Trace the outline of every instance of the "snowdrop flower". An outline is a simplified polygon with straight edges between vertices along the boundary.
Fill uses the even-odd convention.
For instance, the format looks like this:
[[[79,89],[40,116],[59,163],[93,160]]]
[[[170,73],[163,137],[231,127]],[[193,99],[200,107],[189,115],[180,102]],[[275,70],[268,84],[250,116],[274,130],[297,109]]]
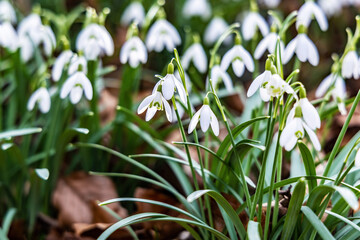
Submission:
[[[337,103],[339,110],[342,115],[345,115],[347,112],[344,101],[345,101],[346,95],[346,87],[344,79],[340,76],[341,75],[331,73],[331,74],[326,77],[320,84],[316,91],[315,96],[318,97],[323,97],[333,84],[334,88],[331,92],[333,98]]]
[[[15,11],[11,4],[6,0],[2,0],[1,2],[0,0],[0,22],[10,22],[13,24],[15,24],[17,20]]]
[[[185,81],[188,93],[190,93],[192,89],[192,87],[190,79],[187,73],[185,71],[184,73],[185,77]],[[180,118],[182,118],[185,113],[185,110],[181,104],[176,105],[178,112]],[[172,121],[173,123],[177,122],[177,117],[174,106],[172,106]],[[181,78],[179,73],[177,69],[174,74],[177,80]],[[195,110],[192,104],[190,102],[190,106],[192,110],[193,113]]]
[[[321,146],[319,141],[316,135],[310,127],[301,119],[302,113],[301,107],[300,106],[296,106],[295,111],[295,116],[287,122],[285,127],[282,132],[280,138],[280,145],[285,148],[286,151],[289,151],[293,149],[298,139],[302,139],[305,135],[305,131],[309,136],[316,150],[319,151],[321,150]]]
[[[360,65],[359,61],[358,56],[355,50],[350,50],[346,55],[343,60],[342,66],[342,70],[341,72],[343,77],[346,78],[352,78],[358,79],[360,74],[359,72],[360,70]]]
[[[195,128],[200,119],[200,123],[201,129],[205,133],[208,129],[210,125],[216,137],[217,136],[219,135],[219,123],[215,115],[209,106],[209,101],[208,97],[205,97],[203,105],[193,116],[189,124],[188,130],[188,134],[190,134]]]
[[[278,97],[282,96],[285,92],[289,94],[294,94],[294,91],[289,84],[282,79],[278,74],[273,74],[272,71],[276,71],[271,69],[275,67],[273,66],[270,59],[267,59],[264,72],[254,79],[249,88],[247,93],[247,97],[251,97],[260,87],[260,95],[261,99],[265,102],[269,101],[271,97]]]
[[[21,48],[21,53],[22,59],[26,62],[31,59],[34,53],[35,48],[43,44],[44,48],[44,51],[47,56],[50,56],[53,50],[56,46],[56,41],[55,36],[50,26],[43,25],[41,22],[40,16],[34,13],[22,20],[19,25],[18,30],[19,44]]]
[[[41,87],[35,91],[31,96],[28,101],[27,108],[30,112],[31,111],[34,109],[36,102],[39,106],[39,108],[42,113],[46,113],[49,112],[51,104],[51,100],[50,95],[48,91],[45,87]]]
[[[135,68],[141,63],[145,64],[147,61],[147,57],[148,57],[146,48],[144,44],[139,37],[135,36],[133,36],[126,41],[123,46],[120,53],[120,61],[123,65],[124,64],[128,62],[131,67]]]
[[[19,41],[18,36],[13,26],[8,22],[4,22],[0,24],[0,46],[6,48],[12,52],[16,51],[18,49],[19,45]],[[1,5],[0,7],[1,9]]]
[[[165,77],[161,78],[159,82],[155,85],[153,92],[153,95],[157,89],[158,89],[161,84],[162,88],[162,93],[163,97],[167,100],[169,100],[174,96],[175,90],[176,89],[180,97],[180,100],[185,104],[187,104],[187,101],[185,89],[181,81],[175,77],[174,72],[174,65],[171,63],[168,64],[168,69],[167,74]]]
[[[200,17],[204,20],[207,20],[211,15],[211,7],[208,1],[206,0],[187,0],[184,5],[183,10],[183,16],[186,18],[190,18],[195,16],[199,16]]]
[[[121,20],[121,24],[124,25],[129,25],[133,22],[137,22],[140,26],[144,23],[145,17],[145,12],[144,8],[140,2],[136,1],[134,2],[132,2],[125,10],[122,15]]]
[[[239,36],[237,36],[235,40],[235,45],[226,53],[222,59],[221,64],[221,69],[224,71],[229,68],[230,64],[232,64],[232,68],[234,72],[237,77],[241,77],[245,71],[245,67],[249,70],[247,71],[253,72],[254,70],[254,63],[252,57],[247,50],[246,50],[240,45],[241,41]]]
[[[161,91],[162,86],[160,84],[155,91],[149,96],[144,99],[139,106],[137,111],[139,115],[140,114],[147,110],[146,116],[145,119],[147,121],[151,120],[155,114],[157,110],[163,111],[165,107],[165,110],[166,116],[169,122],[173,121],[172,120],[172,112],[169,104],[166,100],[161,94],[162,90]]]
[[[298,12],[296,24],[297,29],[298,28],[302,25],[306,26],[304,27],[309,27],[311,21],[313,17],[314,16],[318,23],[322,31],[326,31],[328,28],[328,24],[327,19],[323,11],[313,0],[309,0],[304,3],[300,8]]]
[[[274,8],[278,6],[281,0],[261,0],[262,3],[266,5],[266,6],[270,8]]]
[[[172,52],[175,47],[176,46],[181,44],[181,39],[179,34],[175,27],[169,22],[167,20],[163,19],[159,19],[152,25],[148,33],[147,34],[146,41],[146,45],[148,49],[149,53],[151,51],[161,52],[166,46],[167,51]]]
[[[87,72],[87,61],[84,56],[75,54],[74,53],[69,64],[68,71],[68,75],[70,76],[79,71],[83,72],[86,76]]]
[[[208,25],[204,33],[204,41],[206,45],[211,45],[215,43],[223,33],[227,30],[228,26],[227,22],[222,18],[220,17],[214,17]],[[229,37],[224,41],[226,45],[227,44],[229,43],[231,39]]]
[[[318,65],[319,61],[319,54],[315,45],[309,38],[306,34],[306,29],[304,25],[300,26],[298,30],[298,34],[295,38],[291,40],[284,50],[284,54],[283,63],[287,63],[295,53],[300,61],[303,62],[310,61],[308,62],[314,66]]]
[[[83,52],[86,59],[91,60],[96,60],[99,56],[103,56],[105,54],[109,56],[113,55],[114,51],[114,44],[111,36],[104,26],[95,23],[91,23],[83,29],[80,32],[76,40],[76,46],[77,50]]]
[[[213,87],[215,90],[220,83],[221,82],[223,82],[227,91],[231,92],[234,89],[232,81],[228,73],[224,69],[219,66],[221,65],[214,65],[211,70],[210,78],[212,81]]]
[[[244,39],[249,40],[253,38],[255,34],[257,29],[259,29],[262,35],[265,36],[269,33],[269,28],[267,23],[263,17],[256,11],[251,11],[246,15],[242,25],[241,27]]]
[[[306,97],[306,93],[304,88],[300,88],[300,99],[295,105],[295,106],[290,112],[287,119],[287,122],[294,118],[295,114],[295,110],[298,105],[301,109],[302,113],[302,118],[304,121],[312,130],[319,129],[321,125],[321,122],[320,117],[316,109],[309,101]]]
[[[188,69],[190,65],[191,60],[192,61],[194,65],[200,73],[205,73],[207,69],[208,60],[205,52],[202,46],[199,42],[195,42],[186,50],[182,58],[181,59],[182,65],[184,69]]]
[[[326,14],[326,15],[330,17],[335,15],[339,15],[341,13],[342,9],[342,2],[338,0],[319,0],[318,3],[319,5],[323,10]]]
[[[261,40],[257,46],[255,50],[254,55],[255,59],[260,59],[267,49],[270,54],[274,54],[278,38],[279,38],[279,36],[274,28],[272,28],[272,31]],[[281,54],[283,57],[284,51],[284,44],[280,39],[280,46]]]
[[[82,68],[82,65],[80,65],[78,70],[67,79],[63,85],[61,89],[60,96],[60,98],[64,99],[65,98],[70,94],[70,100],[72,104],[77,104],[80,100],[84,92],[85,97],[89,100],[91,100],[93,96],[93,89],[90,81],[85,74]]]
[[[55,82],[59,81],[62,75],[65,68],[70,62],[74,54],[71,50],[65,50],[58,56],[54,63],[52,70],[52,78]]]

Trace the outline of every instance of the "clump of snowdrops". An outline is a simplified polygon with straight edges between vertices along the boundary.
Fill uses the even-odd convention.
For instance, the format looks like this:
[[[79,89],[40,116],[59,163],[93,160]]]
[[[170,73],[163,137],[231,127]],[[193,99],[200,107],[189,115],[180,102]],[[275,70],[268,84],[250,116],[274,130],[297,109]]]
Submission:
[[[4,0],[0,9],[0,44],[3,49],[3,79],[1,101],[8,104],[0,109],[1,122],[0,127],[1,154],[8,164],[17,164],[10,172],[6,164],[2,166],[1,186],[6,197],[2,201],[25,215],[29,215],[30,229],[34,226],[37,211],[49,211],[49,197],[59,175],[63,158],[76,152],[69,169],[77,167],[99,175],[108,175],[150,183],[164,189],[181,203],[183,209],[153,200],[129,198],[114,199],[101,203],[102,206],[117,201],[141,201],[171,209],[187,217],[175,217],[152,212],[133,215],[114,224],[102,233],[99,239],[105,239],[119,228],[146,221],[173,221],[181,225],[196,239],[313,239],[317,238],[340,239],[357,239],[360,235],[358,209],[360,156],[358,152],[360,137],[357,133],[345,146],[341,145],[360,99],[360,92],[352,99],[347,96],[345,79],[360,78],[360,65],[357,49],[360,33],[360,16],[355,18],[356,30],[346,29],[347,43],[339,53],[333,53],[331,70],[315,91],[316,99],[311,100],[301,76],[302,66],[309,63],[315,70],[321,59],[309,30],[314,24],[321,32],[331,28],[326,18],[340,13],[344,6],[354,4],[346,1],[305,1],[301,7],[284,18],[280,12],[272,9],[265,18],[255,0],[240,2],[247,8],[238,21],[230,25],[207,0],[189,0],[182,4],[182,16],[190,22],[185,30],[186,40],[168,19],[165,9],[167,3],[160,1],[153,3],[146,12],[141,2],[131,2],[122,13],[120,23],[128,28],[126,39],[118,55],[122,66],[121,86],[115,120],[101,126],[99,99],[103,87],[106,83],[103,76],[113,71],[115,67],[103,65],[102,57],[114,55],[114,42],[104,23],[111,9],[106,8],[98,13],[93,9],[76,9],[67,16],[54,17],[53,13],[38,6],[15,27],[16,15],[11,5]],[[151,93],[138,103],[133,103],[132,94],[136,93],[148,60],[168,58],[157,72]],[[322,153],[322,146],[327,134],[318,134],[319,130],[326,133],[335,114],[346,115],[346,121],[329,154]],[[156,159],[169,165],[182,188],[176,188],[141,160]],[[142,173],[108,173],[110,154],[120,158],[123,162],[139,169]],[[224,103],[224,98],[235,95],[244,101],[245,108],[241,115],[233,113]],[[181,142],[165,142],[166,130],[158,132],[167,120],[169,128],[180,132]],[[224,225],[222,229],[216,228],[211,201],[215,201],[219,207]],[[68,32],[81,15],[85,20],[74,42]],[[292,170],[289,178],[282,179],[282,164],[290,158]],[[144,141],[152,153],[132,155]],[[240,79],[252,79],[247,90],[236,82]],[[235,210],[225,197],[225,193],[230,194],[239,207]],[[281,1],[262,0],[263,5],[273,8]],[[112,143],[105,144],[102,138],[107,133],[111,133]],[[208,23],[206,28],[198,29],[199,21]],[[190,167],[190,178],[185,174],[184,166]],[[30,183],[30,190],[24,193],[24,183]],[[32,208],[25,208],[19,199],[23,199]],[[17,136],[23,136],[20,144],[13,140]],[[295,37],[289,32],[292,27],[298,32]],[[246,221],[240,219],[239,214],[246,215]],[[196,156],[191,154],[190,148],[195,148]],[[51,25],[57,28],[57,35],[53,32]],[[6,215],[12,217],[14,213],[13,209]],[[23,177],[14,181],[18,173]],[[177,49],[182,49],[181,56]]]

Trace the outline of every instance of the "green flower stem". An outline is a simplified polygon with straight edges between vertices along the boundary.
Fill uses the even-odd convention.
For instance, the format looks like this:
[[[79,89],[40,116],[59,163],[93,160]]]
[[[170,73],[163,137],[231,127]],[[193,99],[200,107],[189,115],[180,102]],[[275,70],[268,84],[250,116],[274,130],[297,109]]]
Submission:
[[[272,133],[271,127],[272,123],[272,118],[269,118],[267,124],[267,129],[265,145],[266,149],[263,155],[261,168],[257,187],[255,192],[254,199],[251,209],[250,214],[250,220],[253,220],[255,214],[257,202],[259,201],[259,196],[262,191],[264,182],[266,165],[267,156],[269,151],[270,145],[270,141]],[[272,114],[273,101],[271,101],[269,105],[269,116],[273,115]]]
[[[273,231],[277,223],[279,210],[279,193],[280,192],[276,191],[275,196],[275,204],[273,212],[272,227]],[[275,181],[279,182],[281,181],[282,163],[282,151],[279,151],[279,156],[278,154],[279,161],[278,159],[277,174],[277,180]]]
[[[100,119],[98,109],[98,94],[96,86],[96,78],[97,78],[96,74],[98,65],[98,61],[88,61],[88,71],[87,75],[92,85],[93,89],[93,97],[90,103],[90,106],[91,110],[94,114],[94,118],[93,129],[92,129],[94,132],[100,128]]]
[[[334,159],[339,150],[340,146],[341,143],[344,137],[349,125],[351,119],[360,100],[360,90],[359,90],[354,101],[350,111],[346,120],[338,137],[335,144],[333,149],[330,154],[326,167],[323,174],[324,177],[327,177],[328,175]],[[320,183],[320,185],[324,184],[325,179],[322,179]]]
[[[210,80],[210,86],[212,90],[212,92],[214,96],[218,107],[221,113],[222,117],[227,129],[229,135],[231,140],[232,148],[233,146],[235,156],[239,163],[240,172],[240,176],[244,190],[245,194],[245,200],[248,207],[249,209],[251,205],[251,199],[249,190],[247,184],[241,160],[236,150],[236,144],[233,135],[226,117],[224,111],[223,107],[218,97],[215,92],[211,79]]]

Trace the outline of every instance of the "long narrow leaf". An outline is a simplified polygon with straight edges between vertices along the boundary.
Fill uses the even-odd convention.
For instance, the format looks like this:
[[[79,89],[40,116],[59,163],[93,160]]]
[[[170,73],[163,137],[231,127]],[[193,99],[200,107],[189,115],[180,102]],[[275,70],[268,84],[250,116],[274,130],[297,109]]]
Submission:
[[[322,238],[328,240],[335,240],[335,239],[330,232],[323,223],[318,217],[310,208],[306,206],[302,206],[301,209],[301,210],[312,225],[317,231]]]

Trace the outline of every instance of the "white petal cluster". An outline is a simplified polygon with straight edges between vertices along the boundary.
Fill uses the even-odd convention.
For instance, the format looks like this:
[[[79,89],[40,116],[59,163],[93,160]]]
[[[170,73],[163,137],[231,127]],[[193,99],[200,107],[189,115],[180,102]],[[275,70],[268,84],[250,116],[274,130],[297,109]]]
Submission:
[[[270,8],[274,8],[278,6],[280,4],[281,0],[260,0],[260,3],[262,3],[268,7]]]
[[[223,18],[219,17],[214,17],[210,22],[206,28],[204,34],[204,41],[206,45],[213,45],[227,29],[228,28],[228,24],[227,23]],[[229,43],[231,39],[229,37],[224,41],[227,45]]]
[[[351,51],[349,51],[345,56],[343,60],[342,66],[342,70],[341,72],[343,77],[346,78],[353,78],[358,79],[360,74],[359,72],[360,70],[360,65],[359,61],[358,56],[355,50]]]
[[[204,104],[193,116],[189,124],[188,131],[189,135],[194,130],[198,122],[200,121],[201,130],[205,133],[208,129],[210,125],[216,137],[217,136],[219,135],[219,123],[215,115],[211,109],[208,104]]]
[[[310,61],[308,62],[314,66],[318,65],[319,61],[319,54],[317,49],[315,45],[309,38],[305,33],[299,33],[295,38],[291,40],[284,50],[284,54],[283,63],[287,64],[294,54],[295,53],[300,61],[303,62]]]
[[[315,96],[318,97],[323,97],[332,85],[334,87],[331,92],[333,98],[337,103],[339,110],[342,115],[344,115],[347,113],[344,102],[346,97],[346,87],[344,79],[341,76],[333,74],[328,75],[320,84],[316,91]]]
[[[19,42],[17,33],[13,26],[12,27],[11,23],[6,21],[7,22],[0,23],[0,46],[1,46],[8,49],[9,51],[13,52],[17,50],[19,46]]]
[[[145,12],[144,8],[140,2],[136,1],[134,1],[125,9],[123,13],[120,21],[122,25],[129,25],[133,22],[139,23],[137,24],[141,26],[144,22],[145,18]]]
[[[85,97],[89,100],[91,100],[93,96],[93,90],[92,85],[90,81],[86,75],[87,70],[86,65],[87,63],[85,57],[81,56],[74,55],[71,60],[70,65],[68,71],[69,78],[65,82],[62,87],[60,93],[60,98],[64,99],[69,95],[72,104],[77,104],[80,100],[84,92]]]
[[[256,48],[254,54],[255,59],[260,59],[263,54],[264,54],[266,50],[271,54],[274,54],[277,42],[278,37],[279,38],[278,34],[274,32],[271,32],[263,38],[259,43]],[[281,55],[283,56],[284,51],[285,47],[284,48],[284,43],[280,40]]]
[[[176,78],[174,74],[168,73],[165,77],[161,78],[155,86],[153,90],[153,93],[155,93],[160,85],[162,85],[162,94],[166,100],[169,100],[174,96],[175,92],[175,88],[178,93],[180,97],[180,100],[185,104],[187,104],[186,92],[182,83],[178,78]]]
[[[135,36],[133,36],[126,41],[123,46],[120,53],[120,61],[122,64],[129,63],[129,64],[132,68],[136,68],[140,63],[146,64],[147,60],[148,57],[146,48],[144,44],[139,37]]]
[[[309,27],[310,24],[313,17],[315,17],[315,18],[319,25],[322,31],[326,31],[328,28],[328,24],[327,19],[323,11],[314,1],[310,0],[304,3],[300,8],[298,12],[296,24],[297,29],[300,25],[304,25],[305,27]]]
[[[293,149],[296,144],[298,139],[302,139],[305,135],[305,131],[309,136],[316,150],[319,151],[321,150],[321,146],[319,141],[316,135],[312,129],[304,122],[302,118],[298,117],[294,117],[294,118],[288,120],[285,127],[282,132],[280,138],[280,145],[285,148],[286,151],[289,151]]]
[[[31,59],[34,53],[36,47],[40,46],[42,44],[44,47],[44,51],[47,56],[51,55],[53,50],[56,46],[56,41],[55,36],[50,26],[43,25],[41,22],[40,16],[34,13],[28,16],[21,21],[18,28],[18,33],[19,45],[21,48],[21,53],[22,59],[26,62]]]
[[[147,110],[145,120],[148,121],[152,119],[155,114],[157,110],[162,111],[165,107],[165,111],[168,121],[171,122],[172,120],[172,113],[171,108],[169,104],[158,89],[156,89],[152,94],[144,99],[139,106],[137,111],[139,115],[140,114]]]
[[[221,70],[226,71],[229,67],[231,63],[232,67],[232,68],[234,72],[237,77],[241,77],[245,71],[245,67],[249,70],[247,71],[253,72],[254,70],[254,63],[252,57],[248,51],[242,46],[238,44],[237,44],[233,47],[226,53],[222,59],[221,64]]]
[[[39,106],[39,108],[42,113],[46,113],[49,112],[51,104],[51,100],[50,95],[48,91],[45,87],[40,87],[42,88],[37,89],[30,97],[28,101],[27,108],[30,111],[34,109],[36,102]]]
[[[340,14],[342,10],[342,6],[343,4],[341,0],[319,0],[318,3],[321,8],[325,13],[328,17],[334,16]]]
[[[104,26],[95,23],[91,23],[83,29],[80,32],[76,40],[76,47],[78,52],[83,52],[86,59],[91,60],[95,60],[100,57],[106,54],[108,56],[112,56],[114,52],[114,44],[111,36]]]
[[[321,127],[321,122],[320,117],[315,107],[311,104],[307,98],[300,98],[300,99],[295,105],[290,112],[287,119],[287,122],[291,121],[291,119],[293,119],[295,115],[295,110],[298,105],[301,109],[302,113],[302,118],[307,125],[313,130],[318,129]]]
[[[201,44],[199,43],[193,43],[185,52],[182,58],[181,59],[182,65],[184,69],[188,69],[190,65],[191,60],[192,61],[194,65],[200,73],[205,73],[207,69],[208,61],[206,54]]]
[[[245,40],[249,40],[253,38],[257,30],[258,29],[259,29],[262,35],[265,36],[269,33],[269,28],[267,23],[263,17],[257,12],[249,12],[245,17],[243,23],[241,27],[243,36]]]
[[[164,19],[159,19],[152,25],[147,35],[146,40],[146,45],[148,49],[149,52],[153,51],[160,52],[166,47],[167,51],[172,52],[175,47],[176,46],[181,44],[181,38],[178,32],[174,26],[171,23]]]
[[[224,69],[219,66],[221,65],[214,65],[211,70],[211,72],[210,77],[212,81],[211,81],[214,89],[216,89],[221,82],[223,82],[227,91],[232,92],[234,89],[232,81],[228,73]]]
[[[289,84],[282,79],[278,74],[272,74],[270,70],[265,70],[263,73],[256,78],[255,79],[250,86],[247,93],[247,96],[250,97],[260,88],[260,95],[263,101],[267,102],[269,101],[271,97],[278,97],[282,96],[285,92],[289,94],[294,94],[294,91]]]
[[[65,50],[58,56],[54,63],[52,70],[52,78],[55,82],[59,81],[66,67],[70,62],[74,55],[74,53],[70,50]]]
[[[17,20],[15,11],[12,5],[6,0],[2,0],[1,2],[0,0],[0,23],[5,22],[9,22],[13,24],[15,24]]]
[[[185,18],[190,18],[196,16],[200,17],[204,20],[206,20],[210,18],[212,12],[210,2],[209,4],[208,0],[187,0],[184,5],[182,13]]]

